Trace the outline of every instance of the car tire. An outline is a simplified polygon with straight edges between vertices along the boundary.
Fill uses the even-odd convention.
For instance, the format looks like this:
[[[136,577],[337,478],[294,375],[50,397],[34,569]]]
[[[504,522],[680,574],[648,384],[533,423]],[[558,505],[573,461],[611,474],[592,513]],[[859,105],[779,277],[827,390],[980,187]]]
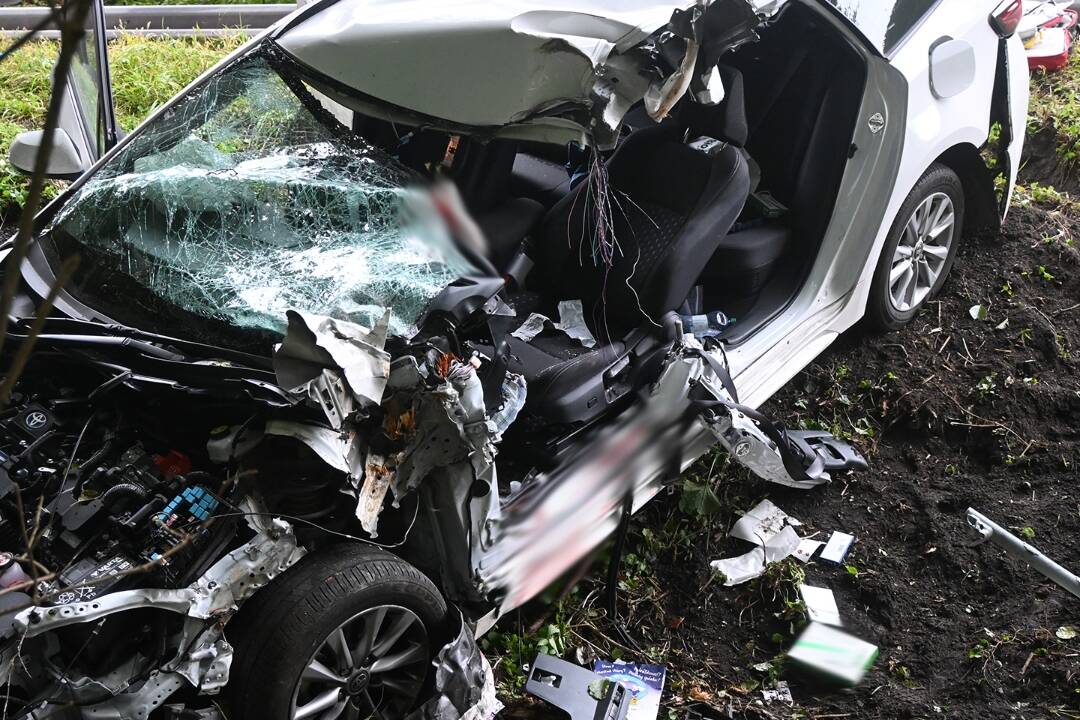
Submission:
[[[359,544],[346,544],[311,553],[250,599],[225,630],[235,649],[227,694],[233,720],[291,720],[301,718],[403,717],[420,699],[434,655],[442,643],[447,611],[445,600],[431,581],[411,564],[383,550]]]
[[[910,322],[917,314],[942,288],[952,267],[962,235],[964,215],[964,194],[961,180],[950,167],[934,163],[919,180],[901,207],[886,240],[875,271],[867,304],[866,321],[871,330],[882,331],[898,330]],[[945,228],[948,216],[953,218],[951,225]]]

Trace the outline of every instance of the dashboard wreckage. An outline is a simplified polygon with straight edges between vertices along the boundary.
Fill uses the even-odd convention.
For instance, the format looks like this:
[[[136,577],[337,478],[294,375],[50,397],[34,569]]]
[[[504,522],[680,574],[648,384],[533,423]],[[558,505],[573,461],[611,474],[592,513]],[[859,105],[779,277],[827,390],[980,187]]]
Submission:
[[[655,125],[683,106],[718,107],[728,91],[717,60],[755,36],[784,3],[735,0],[685,2],[481,3],[354,2],[325,0],[299,10],[207,74],[120,143],[41,214],[4,348],[8,356],[31,338],[33,309],[46,294],[58,262],[76,252],[83,260],[37,337],[34,355],[0,418],[0,587],[4,718],[485,718],[495,700],[491,672],[473,638],[564,575],[669,481],[717,442],[766,480],[808,488],[855,464],[849,448],[825,435],[787,432],[739,401],[721,342],[684,325],[679,309],[695,283],[677,279],[692,256],[655,254],[625,229],[625,217],[641,211],[657,226],[670,220],[663,207],[617,188],[618,160],[637,142],[625,126],[628,112],[644,112]],[[584,159],[580,188],[552,210],[554,257],[537,248],[535,232],[503,259],[475,199],[505,143],[574,144]],[[732,146],[691,148],[675,140],[726,198],[707,230],[733,223],[747,196],[746,164]],[[423,187],[440,174],[454,183]]]

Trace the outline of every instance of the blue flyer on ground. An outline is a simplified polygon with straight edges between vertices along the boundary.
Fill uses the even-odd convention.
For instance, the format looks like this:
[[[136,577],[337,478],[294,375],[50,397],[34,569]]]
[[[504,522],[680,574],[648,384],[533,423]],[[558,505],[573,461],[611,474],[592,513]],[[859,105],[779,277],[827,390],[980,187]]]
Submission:
[[[658,665],[625,663],[596,660],[593,671],[602,677],[621,683],[631,695],[631,701],[626,720],[655,720],[658,714],[660,700],[666,673],[664,666]]]

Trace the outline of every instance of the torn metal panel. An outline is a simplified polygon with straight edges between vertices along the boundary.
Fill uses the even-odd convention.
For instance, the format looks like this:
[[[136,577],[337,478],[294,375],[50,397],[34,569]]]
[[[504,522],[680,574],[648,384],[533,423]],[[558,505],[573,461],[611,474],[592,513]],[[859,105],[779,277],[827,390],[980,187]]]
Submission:
[[[697,9],[700,17],[711,5],[734,5],[754,19],[757,9],[747,0],[670,0],[663,2],[604,0],[549,0],[539,3],[511,1],[453,0],[433,6],[422,0],[369,0],[362,5],[344,0],[284,29],[275,41],[293,57],[358,93],[368,113],[385,104],[384,119],[430,125],[444,120],[447,129],[462,127],[481,128],[498,135],[549,142],[579,141],[588,136],[602,145],[613,144],[625,112],[650,91],[659,98],[657,105],[667,110],[689,89],[698,50],[704,44],[686,30],[685,10]],[[645,46],[652,37],[671,31],[690,40],[686,59],[674,73]],[[764,12],[773,13],[780,7],[775,3]]]
[[[340,429],[344,420],[357,409],[377,405],[381,402],[390,369],[390,356],[384,349],[390,314],[388,309],[373,329],[341,320],[289,310],[287,314],[288,328],[283,342],[274,349],[274,368],[279,384],[294,393],[306,395],[321,406],[334,427]],[[327,370],[341,372],[349,392],[348,396],[343,393],[344,388],[336,380],[336,372],[327,378]]]
[[[453,640],[442,647],[432,661],[434,696],[427,702],[408,716],[407,720],[489,720],[502,706],[495,696],[495,687],[492,669],[479,649],[472,631],[458,612],[457,616],[458,630]]]

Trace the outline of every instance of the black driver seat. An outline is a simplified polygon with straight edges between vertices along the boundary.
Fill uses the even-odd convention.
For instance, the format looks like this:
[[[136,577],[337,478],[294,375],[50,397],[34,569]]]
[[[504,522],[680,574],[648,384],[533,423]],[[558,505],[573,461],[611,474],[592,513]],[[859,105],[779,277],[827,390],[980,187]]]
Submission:
[[[679,308],[696,283],[702,269],[741,212],[749,191],[749,174],[745,160],[737,148],[721,141],[701,150],[684,142],[678,126],[665,124],[636,131],[627,138],[609,161],[612,255],[610,268],[597,259],[596,187],[586,180],[548,212],[537,235],[539,241],[526,251],[536,265],[528,276],[529,289],[540,293],[547,304],[540,309],[550,314],[559,300],[581,300],[587,324],[598,344],[590,351],[560,333],[547,332],[527,343],[511,338],[511,369],[522,373],[529,382],[527,408],[551,422],[577,422],[593,418],[618,397],[612,386],[616,374],[628,365],[625,358],[640,337],[659,335],[666,314]]]

